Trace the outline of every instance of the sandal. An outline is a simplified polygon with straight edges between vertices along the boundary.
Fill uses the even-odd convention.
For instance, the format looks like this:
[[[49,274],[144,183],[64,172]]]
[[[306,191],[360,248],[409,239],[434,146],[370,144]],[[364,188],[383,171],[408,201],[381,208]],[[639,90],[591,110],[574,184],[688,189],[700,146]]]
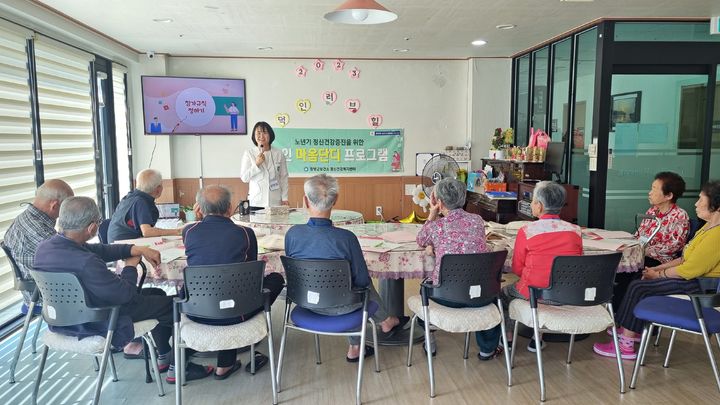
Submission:
[[[488,356],[485,356],[480,353],[477,354],[478,359],[482,361],[486,361],[491,360],[503,354],[504,350],[502,346],[498,346],[492,354]]]
[[[218,375],[216,371],[213,378],[216,380],[223,380],[228,378],[233,373],[241,368],[241,363],[240,361],[236,361],[230,369],[223,374],[222,375]]]
[[[188,363],[185,372],[186,372],[185,381],[189,381],[196,380],[204,378],[208,376],[214,372],[214,367],[210,366],[203,366],[198,364],[192,363]],[[173,370],[173,373],[169,373],[169,374],[166,378],[166,382],[171,385],[176,383],[176,378],[175,374],[176,370]]]
[[[144,350],[141,350],[139,353],[135,354],[131,354],[123,352],[123,357],[126,359],[144,359]]]
[[[255,372],[257,372],[258,371],[268,363],[268,357],[261,353],[257,351],[256,350],[254,354],[255,366]],[[252,364],[250,361],[246,366],[245,368],[246,372],[253,374],[251,370],[252,370]]]
[[[365,359],[374,355],[374,348],[370,346],[366,346],[364,356]],[[359,356],[354,358],[351,358],[346,356],[346,361],[350,363],[355,363],[359,362]]]

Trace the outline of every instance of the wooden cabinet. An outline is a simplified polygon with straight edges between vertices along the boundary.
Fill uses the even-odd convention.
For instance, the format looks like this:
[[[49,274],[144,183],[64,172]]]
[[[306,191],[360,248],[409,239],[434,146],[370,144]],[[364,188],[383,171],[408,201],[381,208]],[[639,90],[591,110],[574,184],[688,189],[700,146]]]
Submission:
[[[517,199],[492,199],[483,194],[468,191],[467,193],[465,210],[469,212],[480,215],[484,220],[497,222],[503,224],[507,223],[516,219],[517,203]]]
[[[521,182],[518,186],[517,215],[519,219],[528,220],[536,219],[531,216],[530,206],[529,206],[536,183],[537,182]],[[566,191],[566,202],[560,213],[561,219],[573,223],[577,223],[578,213],[578,206],[579,186],[568,184],[562,184]]]

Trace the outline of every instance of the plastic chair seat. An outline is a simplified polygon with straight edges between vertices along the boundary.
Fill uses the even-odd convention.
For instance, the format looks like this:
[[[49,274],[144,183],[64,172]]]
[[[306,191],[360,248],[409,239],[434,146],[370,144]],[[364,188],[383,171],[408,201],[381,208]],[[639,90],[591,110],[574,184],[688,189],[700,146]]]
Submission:
[[[641,300],[634,309],[634,314],[637,318],[664,325],[702,333],[691,302],[681,298],[665,296],[653,296]],[[704,308],[702,309],[707,329],[709,334],[720,333],[720,312],[716,309]]]
[[[237,324],[229,325],[212,325],[202,324],[189,319],[185,314],[181,314],[181,322],[180,326],[182,339],[187,347],[204,352],[233,349],[251,345],[259,342],[267,336],[267,325],[264,312],[261,312],[248,320]]]
[[[316,313],[302,307],[296,306],[291,312],[290,317],[294,325],[301,328],[314,331],[328,333],[341,333],[358,330],[362,327],[363,313],[362,308],[344,315],[324,315]],[[370,300],[367,306],[368,316],[372,316],[378,309],[378,304]]]
[[[477,307],[455,308],[447,307],[430,300],[429,303],[429,310],[430,324],[438,328],[448,332],[459,333],[487,330],[497,326],[501,321],[501,315],[496,305],[491,304],[481,307]],[[425,321],[423,313],[422,300],[420,295],[416,295],[409,298],[407,302],[409,309],[416,314],[421,319]]]
[[[578,334],[593,333],[601,331],[612,325],[613,321],[611,316],[608,312],[604,305],[587,306],[553,305],[542,304],[538,303],[538,321],[540,329],[570,334]],[[530,327],[533,325],[531,308],[529,302],[521,299],[515,299],[511,301],[509,308],[509,314],[510,318]]]

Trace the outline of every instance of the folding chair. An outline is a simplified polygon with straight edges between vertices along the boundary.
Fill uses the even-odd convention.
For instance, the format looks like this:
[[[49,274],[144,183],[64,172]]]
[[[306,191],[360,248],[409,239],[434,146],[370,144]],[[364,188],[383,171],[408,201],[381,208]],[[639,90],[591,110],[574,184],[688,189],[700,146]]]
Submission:
[[[611,254],[584,256],[559,256],[554,259],[551,271],[550,283],[547,288],[530,287],[530,302],[520,299],[513,299],[509,306],[509,317],[515,320],[514,334],[511,352],[511,365],[514,364],[519,323],[532,327],[536,344],[536,354],[540,383],[540,400],[545,401],[546,397],[540,334],[541,330],[570,334],[570,341],[566,363],[570,364],[576,334],[592,333],[604,331],[611,326],[615,346],[621,393],[625,392],[623,367],[618,342],[617,330],[615,324],[612,306],[612,298],[615,273],[622,255],[621,251]],[[541,304],[538,300],[547,300],[560,305]]]
[[[319,335],[344,336],[360,336],[360,349],[358,365],[358,375],[356,389],[356,404],[360,405],[365,352],[366,324],[371,322],[375,355],[375,371],[379,372],[379,355],[375,322],[370,318],[377,308],[377,303],[368,302],[368,287],[360,288],[352,287],[350,264],[345,260],[304,260],[282,256],[281,260],[285,270],[287,287],[286,304],[278,365],[277,380],[278,391],[281,386],[281,375],[288,329],[292,329],[310,333],[315,335],[316,364],[321,364]],[[350,305],[363,305],[360,309],[341,315],[323,315],[313,312],[313,310]],[[293,302],[296,308],[290,311]]]
[[[493,252],[474,254],[447,254],[442,257],[438,285],[433,285],[431,281],[425,280],[421,285],[421,295],[408,298],[408,306],[415,314],[412,319],[408,350],[407,367],[411,365],[415,320],[419,318],[424,321],[426,353],[431,353],[430,344],[430,325],[447,332],[465,333],[464,359],[468,359],[470,332],[488,330],[501,325],[502,339],[508,376],[508,387],[512,384],[509,350],[505,328],[503,305],[500,297],[502,269],[507,255],[507,250]],[[427,356],[430,384],[430,398],[435,397],[435,386],[432,354]],[[430,300],[430,297],[457,304],[463,308],[451,308]],[[492,305],[495,300],[498,305]]]

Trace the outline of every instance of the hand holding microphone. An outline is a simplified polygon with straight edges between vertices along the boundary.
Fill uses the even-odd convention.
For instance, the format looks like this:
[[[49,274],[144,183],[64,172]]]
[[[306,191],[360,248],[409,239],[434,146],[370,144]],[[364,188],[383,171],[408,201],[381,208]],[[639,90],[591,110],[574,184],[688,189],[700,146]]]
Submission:
[[[262,165],[265,160],[264,151],[265,151],[265,147],[264,143],[261,143],[257,146],[259,146],[260,153],[258,155],[256,159],[256,166],[259,167]]]

